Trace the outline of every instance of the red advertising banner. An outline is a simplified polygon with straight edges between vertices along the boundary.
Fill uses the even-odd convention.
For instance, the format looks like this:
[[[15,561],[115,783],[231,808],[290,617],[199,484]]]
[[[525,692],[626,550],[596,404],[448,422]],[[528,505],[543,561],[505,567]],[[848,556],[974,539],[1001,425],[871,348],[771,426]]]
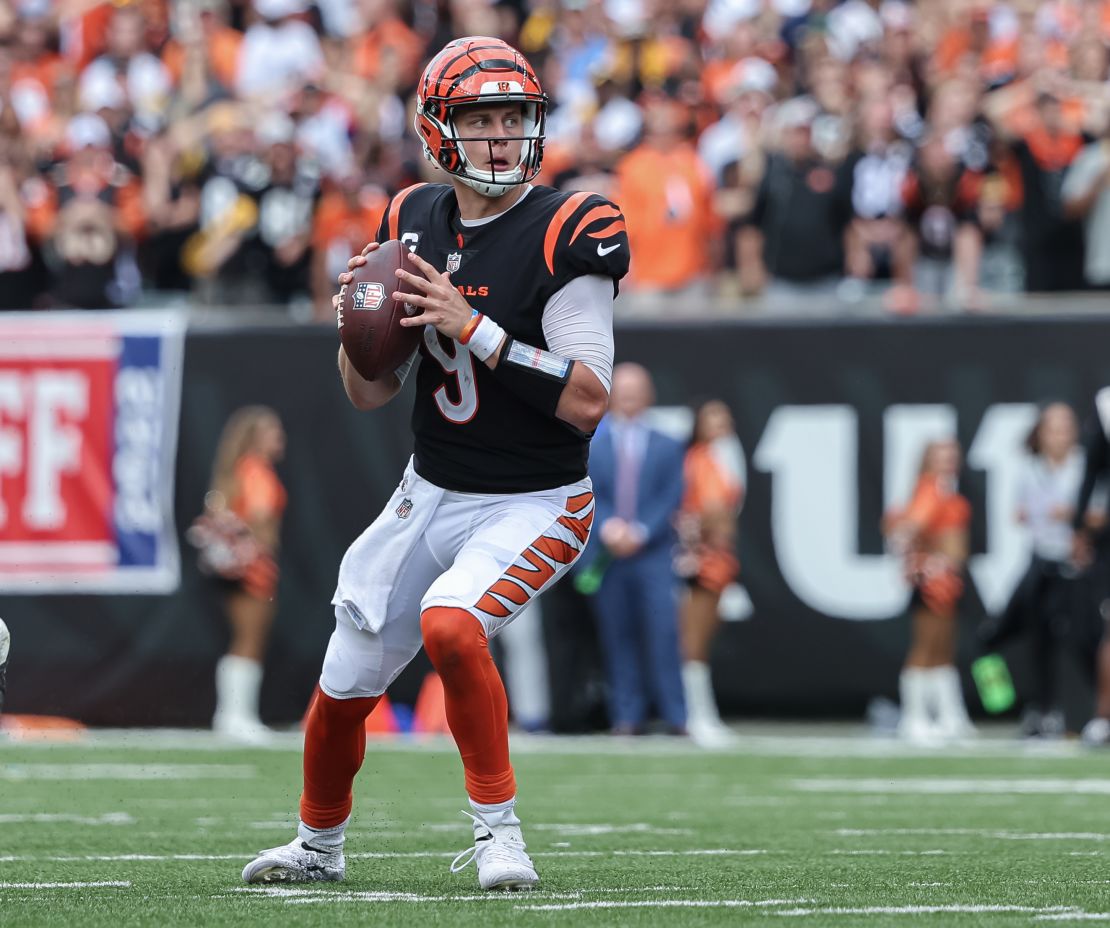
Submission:
[[[149,313],[39,313],[0,315],[0,593],[147,593],[172,591],[179,582],[179,561],[172,515],[173,483],[184,336],[184,323],[173,315]]]

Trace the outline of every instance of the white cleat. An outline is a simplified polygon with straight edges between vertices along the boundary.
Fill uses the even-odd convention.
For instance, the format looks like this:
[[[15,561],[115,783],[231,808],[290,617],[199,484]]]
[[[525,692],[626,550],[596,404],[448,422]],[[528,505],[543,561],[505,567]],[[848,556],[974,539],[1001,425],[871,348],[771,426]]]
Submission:
[[[212,731],[224,740],[247,746],[264,746],[274,742],[274,732],[255,717],[217,711],[213,718]]]
[[[527,853],[519,824],[501,824],[487,825],[481,817],[463,812],[474,820],[474,845],[458,855],[451,865],[451,873],[457,873],[474,861],[477,867],[480,887],[484,890],[499,891],[527,890],[535,887],[540,881],[533,863]]]
[[[687,725],[687,730],[691,740],[698,747],[711,750],[716,749],[723,749],[735,746],[739,743],[739,739],[734,732],[718,720],[711,720],[691,719]]]
[[[977,728],[966,718],[955,717],[941,720],[936,726],[942,740],[960,742],[976,739],[979,733]]]
[[[937,725],[927,719],[909,717],[903,716],[897,727],[897,734],[899,738],[913,745],[921,747],[938,747],[944,743],[944,734]]]
[[[321,850],[311,847],[298,837],[286,845],[262,851],[243,869],[242,878],[247,884],[270,883],[294,883],[343,880],[345,875],[345,859],[341,849]]]
[[[1090,746],[1105,746],[1110,744],[1110,720],[1098,716],[1088,721],[1081,732],[1081,740],[1083,744]]]

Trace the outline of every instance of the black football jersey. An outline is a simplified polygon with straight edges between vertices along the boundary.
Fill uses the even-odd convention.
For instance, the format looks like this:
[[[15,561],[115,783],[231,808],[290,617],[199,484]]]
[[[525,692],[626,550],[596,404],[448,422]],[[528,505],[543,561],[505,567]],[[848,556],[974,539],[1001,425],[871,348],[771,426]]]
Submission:
[[[441,184],[418,184],[395,195],[378,230],[378,242],[397,238],[438,269],[446,271],[471,306],[500,324],[508,335],[536,348],[548,349],[542,329],[542,313],[549,298],[575,277],[593,274],[611,276],[615,289],[629,267],[629,247],[623,217],[615,205],[596,194],[563,192],[537,185],[504,214],[480,226],[462,226],[453,187]],[[549,489],[579,481],[587,472],[589,438],[559,420],[542,415],[507,388],[466,347],[425,326],[412,420],[415,443],[415,469],[422,477],[447,490],[495,494]]]

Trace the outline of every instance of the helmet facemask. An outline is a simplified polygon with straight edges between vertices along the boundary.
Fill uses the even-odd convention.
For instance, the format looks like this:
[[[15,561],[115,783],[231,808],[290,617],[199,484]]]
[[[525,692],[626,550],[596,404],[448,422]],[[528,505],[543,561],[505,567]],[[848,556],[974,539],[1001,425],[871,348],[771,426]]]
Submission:
[[[440,131],[439,158],[433,154],[426,138],[421,134],[425,157],[482,195],[489,197],[500,197],[514,187],[531,181],[539,172],[543,152],[546,106],[543,102],[521,97],[497,96],[445,107],[434,103],[425,106],[422,114],[417,112],[416,129],[421,133],[420,119],[421,115]],[[503,136],[462,136],[455,120],[467,107],[491,104],[519,103],[521,107],[521,128],[519,134]],[[505,170],[497,170],[493,165],[495,143],[521,142],[520,154],[516,164]],[[463,144],[470,145],[485,143],[488,149],[490,170],[481,169],[472,164]]]
[[[513,187],[528,182],[538,173],[544,126],[544,117],[539,103],[521,101],[521,134],[509,136],[465,137],[459,133],[455,119],[468,105],[452,107],[448,110],[447,126],[450,134],[444,137],[455,142],[461,164],[455,175],[463,182],[485,196],[494,197],[501,196]],[[494,144],[521,142],[520,152],[516,165],[499,172],[494,165]],[[485,143],[489,154],[490,170],[481,170],[471,163],[464,146]],[[482,105],[483,101],[469,106]]]

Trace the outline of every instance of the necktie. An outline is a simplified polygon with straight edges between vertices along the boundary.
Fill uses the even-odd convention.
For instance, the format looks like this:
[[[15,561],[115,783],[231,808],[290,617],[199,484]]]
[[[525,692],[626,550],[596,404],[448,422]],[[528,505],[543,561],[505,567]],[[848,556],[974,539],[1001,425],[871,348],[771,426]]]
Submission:
[[[616,485],[615,489],[616,515],[626,521],[636,521],[638,485],[641,453],[638,430],[637,426],[628,423],[623,425],[616,436]]]

